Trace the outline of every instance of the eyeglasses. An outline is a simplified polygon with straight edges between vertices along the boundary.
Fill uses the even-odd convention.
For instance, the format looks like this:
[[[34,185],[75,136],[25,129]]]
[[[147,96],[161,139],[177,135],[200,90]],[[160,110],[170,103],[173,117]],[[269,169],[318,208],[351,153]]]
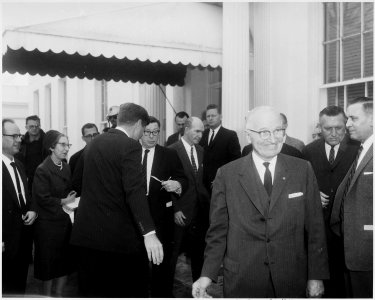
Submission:
[[[160,130],[148,131],[150,130],[145,130],[144,133],[144,135],[149,136],[158,136],[160,132]]]
[[[69,148],[73,145],[71,144],[61,143],[56,143],[59,144],[63,147],[66,148],[70,149]]]
[[[271,135],[271,133],[272,133],[274,137],[278,138],[282,138],[283,137],[285,133],[285,129],[283,128],[279,129],[276,129],[273,131],[272,132],[268,130],[258,131],[253,130],[249,129],[247,129],[247,131],[251,131],[259,134],[260,138],[264,140],[268,139]]]
[[[36,129],[40,127],[40,125],[28,125],[26,126],[30,129]]]
[[[21,134],[15,134],[11,135],[7,134],[3,134],[3,136],[5,136],[12,137],[15,141],[17,138],[21,138],[20,139],[24,136]]]
[[[86,138],[92,138],[90,139],[94,138],[99,135],[99,133],[95,133],[93,134],[88,134],[83,137]]]

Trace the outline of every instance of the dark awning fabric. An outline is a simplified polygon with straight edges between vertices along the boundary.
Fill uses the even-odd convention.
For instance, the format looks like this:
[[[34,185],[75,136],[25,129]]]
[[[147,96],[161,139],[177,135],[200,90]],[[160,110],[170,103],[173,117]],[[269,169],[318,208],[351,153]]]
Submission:
[[[16,50],[8,48],[6,53],[3,56],[3,72],[7,71],[12,74],[16,72],[23,74],[27,73],[31,75],[44,75],[74,78],[74,77],[101,80],[127,81],[153,84],[171,85],[183,86],[187,68],[188,67],[180,63],[178,64],[144,61],[123,59],[118,59],[114,57],[106,58],[103,56],[94,57],[89,54],[85,56],[77,54],[70,55],[63,52],[57,54],[51,51],[48,51],[44,53],[37,50],[31,51],[27,51],[23,48]]]

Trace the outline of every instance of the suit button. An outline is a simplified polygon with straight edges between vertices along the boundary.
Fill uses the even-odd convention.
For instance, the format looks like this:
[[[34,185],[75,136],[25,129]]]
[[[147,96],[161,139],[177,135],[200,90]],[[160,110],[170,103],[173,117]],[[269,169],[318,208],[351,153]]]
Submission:
[[[266,241],[268,243],[271,241],[268,237]]]
[[[268,266],[269,264],[269,262],[267,261],[263,263],[265,264],[264,265]]]
[[[266,220],[263,216],[262,218],[261,216],[260,221],[264,222]]]

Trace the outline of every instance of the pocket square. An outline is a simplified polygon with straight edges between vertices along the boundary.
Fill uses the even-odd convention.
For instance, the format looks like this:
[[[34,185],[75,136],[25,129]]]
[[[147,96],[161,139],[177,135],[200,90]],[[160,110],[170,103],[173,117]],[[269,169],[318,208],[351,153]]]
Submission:
[[[367,231],[372,231],[373,229],[373,225],[364,225],[364,230]]]
[[[372,175],[374,173],[372,172],[365,172],[362,174],[367,175]]]
[[[293,193],[288,195],[288,197],[289,199],[301,196],[304,194],[301,192],[296,192],[298,193]]]

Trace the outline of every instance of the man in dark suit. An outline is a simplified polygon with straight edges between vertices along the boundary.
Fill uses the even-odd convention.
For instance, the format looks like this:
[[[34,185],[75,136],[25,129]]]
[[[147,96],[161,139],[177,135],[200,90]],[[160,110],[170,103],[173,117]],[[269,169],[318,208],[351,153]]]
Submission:
[[[142,150],[138,140],[142,135],[145,127],[150,120],[146,110],[141,106],[131,103],[125,103],[120,106],[117,127],[99,136],[89,145],[84,153],[84,166],[81,198],[76,216],[71,239],[73,245],[78,246],[79,256],[79,288],[82,297],[147,297],[148,277],[148,265],[147,258],[157,264],[161,264],[163,257],[162,246],[155,234],[155,227],[150,212],[143,181],[141,161]]]
[[[224,268],[224,297],[235,298],[290,298],[317,297],[322,295],[324,291],[323,280],[329,276],[324,224],[317,182],[311,166],[307,161],[288,156],[280,153],[285,133],[280,114],[270,107],[262,106],[249,111],[246,124],[247,134],[254,148],[252,153],[219,169],[214,182],[210,212],[210,226],[206,238],[205,260],[200,279],[193,284],[193,297],[206,297],[206,290],[212,280],[216,279],[222,263]]]
[[[309,160],[313,168],[318,181],[325,222],[328,247],[330,274],[330,280],[325,283],[325,296],[329,298],[341,298],[345,297],[344,283],[343,256],[341,240],[332,233],[329,222],[331,214],[333,201],[338,187],[342,181],[356,156],[359,147],[359,143],[350,139],[346,134],[345,124],[347,120],[343,109],[337,106],[328,106],[321,111],[319,115],[319,126],[321,129],[322,138],[311,143],[306,146],[303,151],[304,156]]]
[[[2,296],[17,296],[22,297],[25,292],[28,269],[32,251],[32,226],[37,216],[34,205],[28,191],[26,175],[23,166],[19,161],[14,159],[14,155],[19,151],[21,140],[21,135],[18,127],[12,119],[2,119],[2,126],[2,202]]]
[[[206,114],[206,118],[209,128],[204,131],[200,144],[204,149],[204,159],[203,163],[204,167],[203,181],[208,191],[211,193],[213,180],[215,179],[216,173],[218,168],[236,159],[241,157],[241,149],[236,132],[222,127],[221,122],[222,116],[219,107],[214,104],[207,105]]]
[[[283,143],[280,153],[303,159],[304,159],[304,157],[302,153],[294,147],[291,146],[285,143]],[[252,144],[249,144],[245,146],[242,151],[242,157],[248,155],[253,149],[253,148]]]
[[[186,112],[182,111],[180,112],[178,112],[175,117],[175,121],[178,131],[170,136],[168,138],[166,142],[165,146],[169,146],[176,142],[180,140],[184,133],[184,126],[186,121],[189,117],[189,116]]]
[[[296,138],[292,137],[287,134],[285,134],[284,143],[292,147],[293,147],[299,151],[302,152],[305,146],[305,144],[300,140]],[[286,131],[287,131],[288,126],[288,122],[287,118],[285,114],[281,113],[281,116],[283,121],[283,125]]]
[[[151,292],[151,297],[156,298],[171,298],[173,286],[173,272],[170,266],[173,243],[174,214],[172,204],[172,196],[180,197],[178,196],[187,189],[188,183],[180,160],[176,152],[172,149],[163,147],[157,144],[159,139],[160,127],[160,122],[156,118],[151,116],[150,122],[146,127],[141,139],[142,151],[142,167],[146,179],[147,189],[147,197],[150,208],[151,215],[154,221],[156,228],[156,233],[163,245],[164,257],[162,264],[158,265],[152,265]]]
[[[333,231],[336,235],[340,236],[343,242],[343,247],[345,262],[345,274],[347,297],[362,298],[373,298],[373,180],[373,103],[372,98],[360,97],[351,102],[347,108],[347,115],[348,119],[346,124],[351,138],[360,142],[361,145],[351,167],[337,190],[333,205],[330,223]]]
[[[173,202],[174,210],[175,228],[174,247],[172,257],[172,266],[175,271],[178,256],[180,253],[182,243],[184,240],[190,248],[192,276],[194,280],[198,279],[200,274],[203,263],[203,255],[205,244],[204,238],[208,225],[209,197],[208,193],[203,184],[202,178],[203,174],[203,150],[198,144],[202,136],[204,126],[201,120],[196,117],[191,117],[186,121],[184,135],[181,140],[171,146],[171,148],[176,150],[183,166],[185,174],[188,178],[189,186],[181,198]]]

